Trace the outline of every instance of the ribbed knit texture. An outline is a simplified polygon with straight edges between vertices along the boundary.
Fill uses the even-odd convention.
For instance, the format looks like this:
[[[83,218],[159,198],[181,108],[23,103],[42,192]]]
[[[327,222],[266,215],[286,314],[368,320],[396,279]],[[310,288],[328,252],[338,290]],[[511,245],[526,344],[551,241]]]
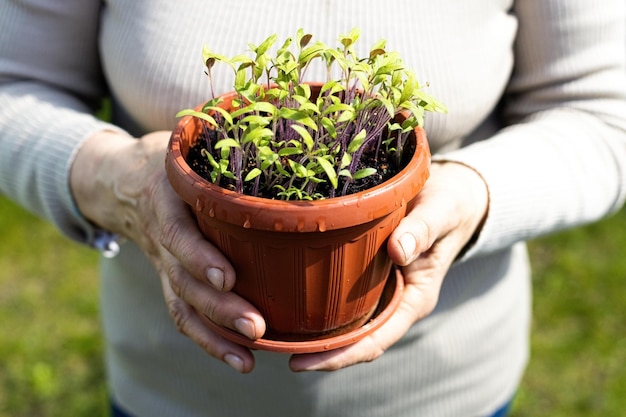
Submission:
[[[174,127],[176,111],[202,102],[210,94],[200,54],[203,43],[222,54],[233,55],[273,33],[290,37],[300,26],[328,44],[353,27],[361,27],[361,51],[383,37],[390,49],[399,51],[431,93],[449,107],[448,115],[428,115],[426,128],[435,160],[456,160],[475,168],[488,182],[491,202],[487,220],[476,243],[447,275],[435,313],[413,326],[407,335],[378,360],[332,373],[290,373],[285,355],[256,351],[257,369],[250,375],[240,375],[208,356],[175,329],[163,301],[159,281],[151,265],[131,242],[123,246],[120,257],[103,262],[102,311],[107,343],[107,365],[114,399],[135,416],[252,416],[395,416],[482,416],[493,412],[513,395],[527,360],[530,296],[528,263],[523,245],[516,242],[600,218],[622,206],[626,192],[626,81],[624,75],[626,6],[622,0],[604,0],[601,5],[585,0],[415,1],[377,2],[366,0],[239,0],[138,1],[130,0],[52,2],[48,0],[6,1],[0,2],[0,191],[56,224],[66,235],[88,243],[95,232],[74,208],[68,178],[72,160],[82,142],[99,129],[122,129],[134,135]],[[101,122],[90,116],[91,106],[107,92],[107,83],[114,100],[114,125]],[[232,77],[226,68],[218,68],[216,75],[217,94],[229,90]],[[323,73],[315,69],[308,78],[319,79]]]

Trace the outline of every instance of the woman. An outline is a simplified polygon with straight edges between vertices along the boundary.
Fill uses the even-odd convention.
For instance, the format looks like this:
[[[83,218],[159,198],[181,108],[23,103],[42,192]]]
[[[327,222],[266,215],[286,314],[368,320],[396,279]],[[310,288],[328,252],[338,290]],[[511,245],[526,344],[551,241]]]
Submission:
[[[620,208],[626,195],[626,81],[624,75],[625,6],[621,0],[607,0],[599,7],[586,0],[400,1],[390,3],[352,0],[277,0],[267,4],[249,0],[233,2],[190,0],[184,2],[123,0],[62,2],[0,1],[0,191],[54,223],[69,237],[115,253],[115,234],[127,238],[117,256],[102,261],[102,310],[107,346],[107,366],[115,413],[138,416],[417,416],[487,416],[505,413],[527,362],[530,307],[529,268],[523,240],[600,218]],[[220,338],[203,325],[192,307],[253,340],[262,336],[266,325],[255,307],[230,292],[237,276],[223,255],[201,237],[188,210],[169,187],[163,171],[163,154],[178,110],[199,103],[209,96],[199,53],[202,44],[230,56],[276,32],[283,39],[301,27],[326,43],[359,26],[363,48],[384,37],[449,109],[448,115],[429,115],[426,124],[434,161],[430,180],[388,242],[389,255],[402,269],[407,289],[399,311],[378,332],[354,345],[327,353],[293,356],[251,351]],[[92,109],[108,94],[113,98],[112,123],[95,120]],[[230,90],[226,75],[217,74],[218,94]]]

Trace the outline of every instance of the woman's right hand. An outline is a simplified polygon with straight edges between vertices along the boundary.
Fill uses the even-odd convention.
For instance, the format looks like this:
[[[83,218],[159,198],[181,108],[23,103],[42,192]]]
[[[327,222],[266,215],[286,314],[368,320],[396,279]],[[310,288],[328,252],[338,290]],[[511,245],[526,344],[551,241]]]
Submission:
[[[235,284],[235,271],[220,251],[202,236],[188,207],[174,192],[165,176],[164,157],[171,132],[159,131],[147,135],[138,140],[113,132],[101,132],[86,141],[77,154],[71,169],[70,181],[75,200],[82,214],[96,225],[132,240],[146,253],[160,276],[166,304],[178,330],[189,337],[211,355],[227,363],[240,372],[248,373],[254,368],[254,357],[249,349],[228,341],[211,331],[201,320],[199,314],[204,314],[216,323],[235,330],[251,339],[259,339],[265,331],[265,323],[258,310],[245,300],[230,291]]]

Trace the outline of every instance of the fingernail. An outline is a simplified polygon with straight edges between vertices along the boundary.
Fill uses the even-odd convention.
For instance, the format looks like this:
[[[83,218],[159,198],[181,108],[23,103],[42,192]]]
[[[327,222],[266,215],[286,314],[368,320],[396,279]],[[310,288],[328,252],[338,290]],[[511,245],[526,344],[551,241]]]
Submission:
[[[229,353],[224,356],[224,361],[233,368],[239,372],[243,372],[244,370],[244,361],[238,356],[234,354],[230,353]]]
[[[224,287],[224,274],[222,270],[218,268],[209,268],[206,274],[207,278],[212,285],[217,289],[221,291]]]
[[[412,257],[416,249],[417,243],[414,236],[410,233],[406,233],[401,235],[399,239],[399,243],[404,254],[405,261],[408,262]]]
[[[240,318],[235,321],[235,327],[238,331],[240,333],[250,339],[255,340],[255,331],[254,326],[251,320],[243,318]]]

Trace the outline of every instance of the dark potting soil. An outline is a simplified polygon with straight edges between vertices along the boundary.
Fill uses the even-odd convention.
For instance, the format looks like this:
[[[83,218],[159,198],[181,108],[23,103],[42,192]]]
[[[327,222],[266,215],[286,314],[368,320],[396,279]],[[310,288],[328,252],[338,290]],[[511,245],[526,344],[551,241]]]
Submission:
[[[379,151],[377,158],[374,150],[363,153],[357,171],[366,167],[373,167],[377,168],[377,173],[361,179],[353,181],[347,186],[346,195],[353,194],[376,186],[392,178],[406,166],[414,152],[414,146],[406,146],[399,165],[394,157],[389,157],[384,151]],[[202,150],[206,147],[206,137],[202,133],[200,137],[190,149],[186,159],[192,170],[211,183],[211,168],[207,158],[203,154]],[[260,186],[256,196],[273,199],[282,199],[278,195],[279,189],[269,189]],[[318,193],[326,198],[331,197],[331,183],[327,181],[317,184],[314,193]],[[235,180],[222,176],[217,185],[235,191]],[[253,182],[244,182],[244,194],[253,195]],[[340,176],[338,188],[335,192],[335,196],[339,196],[343,189],[346,179]],[[244,168],[243,179],[252,167]],[[296,180],[293,185],[299,186]]]

